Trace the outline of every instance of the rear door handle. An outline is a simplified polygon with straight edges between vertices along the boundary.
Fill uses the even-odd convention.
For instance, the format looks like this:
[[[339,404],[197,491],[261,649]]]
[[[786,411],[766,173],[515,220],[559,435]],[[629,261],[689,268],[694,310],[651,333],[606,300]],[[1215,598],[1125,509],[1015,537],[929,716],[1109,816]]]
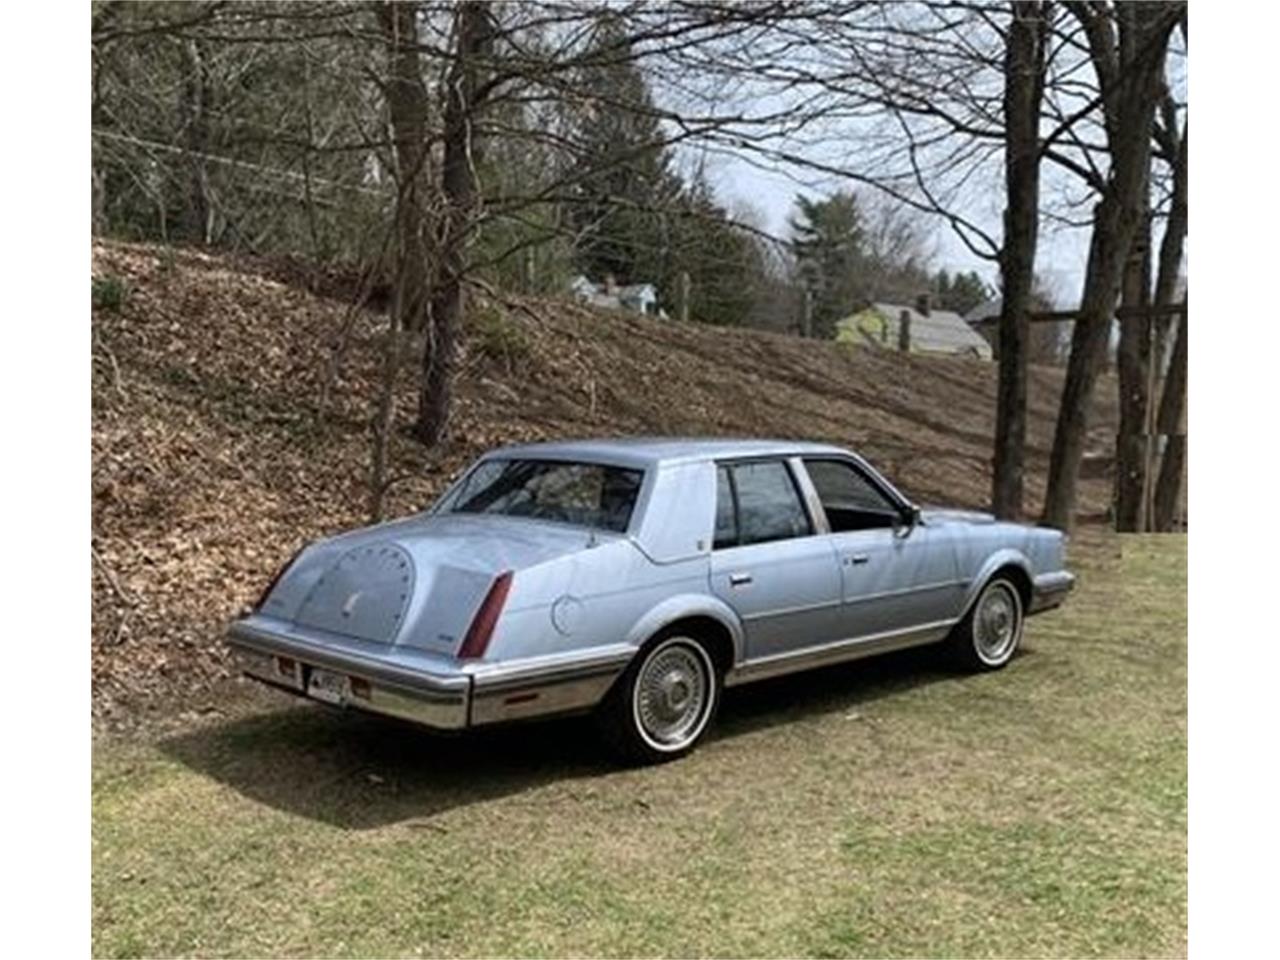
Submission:
[[[847,562],[852,565],[860,565],[868,563],[870,559],[870,554],[853,554],[846,558]]]
[[[731,573],[729,576],[729,582],[731,586],[740,586],[750,584],[753,580],[751,573],[741,572],[739,573]]]

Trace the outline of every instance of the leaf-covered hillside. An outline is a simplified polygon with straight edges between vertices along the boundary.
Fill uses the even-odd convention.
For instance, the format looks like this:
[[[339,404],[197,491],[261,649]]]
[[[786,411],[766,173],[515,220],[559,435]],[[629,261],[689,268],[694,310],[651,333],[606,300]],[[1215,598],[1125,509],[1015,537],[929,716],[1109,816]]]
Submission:
[[[230,670],[219,640],[222,626],[301,542],[366,521],[371,421],[377,391],[384,317],[308,291],[278,264],[155,246],[100,242],[93,247],[93,274],[101,294],[93,314],[93,668],[95,717],[115,723],[181,697],[195,710],[214,701],[210,691]],[[977,360],[922,358],[816,341],[597,311],[565,300],[484,300],[470,315],[449,442],[429,454],[401,430],[394,439],[390,513],[405,514],[425,504],[471,458],[497,443],[593,435],[650,434],[783,436],[831,440],[860,449],[918,500],[981,507],[987,502],[996,369]],[[1061,373],[1032,368],[1029,413],[1029,484],[1033,508],[1041,497]],[[1104,380],[1094,428],[1095,445],[1104,447],[1115,431],[1114,386]],[[344,327],[349,334],[326,418],[318,417],[320,398]],[[1107,481],[1085,482],[1081,509],[1093,514],[1106,508]],[[405,423],[416,400],[410,363],[396,399]]]

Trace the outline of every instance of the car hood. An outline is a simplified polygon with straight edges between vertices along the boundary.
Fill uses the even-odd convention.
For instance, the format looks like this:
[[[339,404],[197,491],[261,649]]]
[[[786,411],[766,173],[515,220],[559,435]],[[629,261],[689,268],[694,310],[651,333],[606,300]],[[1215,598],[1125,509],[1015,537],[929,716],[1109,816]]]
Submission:
[[[260,612],[302,627],[380,643],[401,644],[439,652],[455,653],[494,578],[506,571],[519,572],[576,551],[587,549],[614,535],[564,525],[506,517],[448,514],[419,516],[347,533],[312,544],[301,552],[268,595]]]

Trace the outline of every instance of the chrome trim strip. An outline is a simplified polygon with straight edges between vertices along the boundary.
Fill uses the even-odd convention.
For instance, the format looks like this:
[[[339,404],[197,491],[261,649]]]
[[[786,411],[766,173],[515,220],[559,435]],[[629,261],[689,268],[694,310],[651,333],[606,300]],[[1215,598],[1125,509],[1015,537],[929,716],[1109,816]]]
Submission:
[[[636,647],[625,643],[614,643],[596,647],[504,661],[477,661],[466,663],[462,669],[473,678],[477,689],[503,689],[528,685],[532,682],[542,682],[574,677],[582,673],[625,666],[635,653]]]
[[[913,627],[836,641],[817,646],[745,661],[724,677],[726,687],[856,659],[890,651],[934,642],[943,638],[956,621],[950,618]]]
[[[841,606],[841,600],[829,600],[810,604],[771,610],[740,616],[744,622],[751,622],[817,610]]]
[[[859,603],[913,593],[921,593],[928,591],[967,586],[969,581],[961,579],[909,587],[873,594],[858,596],[843,600],[843,605],[853,605]]]

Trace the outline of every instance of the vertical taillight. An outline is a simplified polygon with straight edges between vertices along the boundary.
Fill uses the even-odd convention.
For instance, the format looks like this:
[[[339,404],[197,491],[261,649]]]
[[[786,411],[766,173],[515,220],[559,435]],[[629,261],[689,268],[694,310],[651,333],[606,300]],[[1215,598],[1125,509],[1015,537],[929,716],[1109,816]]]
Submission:
[[[464,659],[480,658],[484,656],[509,592],[513,576],[512,571],[506,571],[497,577],[490,587],[471,623],[460,649],[458,656]]]

